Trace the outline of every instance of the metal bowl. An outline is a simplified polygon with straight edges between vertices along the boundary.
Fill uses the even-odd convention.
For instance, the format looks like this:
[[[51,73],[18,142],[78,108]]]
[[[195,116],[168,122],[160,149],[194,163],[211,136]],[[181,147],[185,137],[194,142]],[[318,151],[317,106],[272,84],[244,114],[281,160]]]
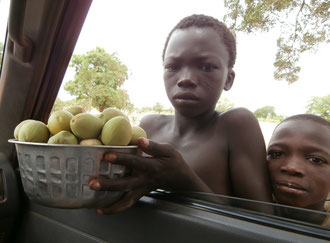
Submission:
[[[64,208],[93,208],[106,206],[116,201],[122,196],[123,192],[101,191],[95,191],[90,189],[88,185],[88,181],[91,176],[107,178],[120,178],[128,175],[130,172],[124,165],[111,164],[103,160],[105,153],[109,151],[136,154],[140,153],[137,146],[93,146],[71,145],[57,145],[41,143],[20,142],[10,138],[9,142],[15,144],[16,148],[22,182],[24,190],[28,197],[33,201],[49,207]]]

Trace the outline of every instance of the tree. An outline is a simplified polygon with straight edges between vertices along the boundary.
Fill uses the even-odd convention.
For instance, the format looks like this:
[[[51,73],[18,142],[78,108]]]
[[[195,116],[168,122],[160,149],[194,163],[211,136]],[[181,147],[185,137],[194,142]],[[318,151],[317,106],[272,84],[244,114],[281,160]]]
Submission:
[[[63,102],[60,98],[56,98],[55,102],[52,109],[52,112],[60,110],[64,110],[72,106],[80,106],[87,110],[88,104],[88,100],[84,99],[75,99],[64,101]]]
[[[328,96],[320,97],[311,97],[313,98],[309,101],[307,107],[306,105],[307,110],[306,113],[308,114],[312,114],[320,116],[329,121],[330,121],[330,95],[326,95]]]
[[[70,66],[75,68],[76,73],[74,79],[69,81],[64,85],[64,89],[79,99],[88,99],[88,104],[87,111],[90,111],[92,106],[97,108],[101,112],[108,107],[116,107],[120,109],[125,108],[129,101],[127,92],[123,89],[121,87],[128,78],[128,68],[117,58],[116,53],[108,54],[102,47],[96,47],[96,49],[90,50],[86,54],[78,55],[73,55]]]
[[[158,112],[156,113],[161,113],[163,111],[164,107],[163,106],[160,102],[156,102],[156,104],[152,107],[153,111]]]
[[[264,106],[264,107],[257,109],[254,113],[257,118],[261,118],[265,119],[269,118],[273,118],[277,117],[276,113],[275,112],[275,108],[272,106]]]
[[[218,111],[223,111],[234,107],[234,103],[229,100],[230,99],[224,98],[220,98],[217,104],[215,109]]]
[[[224,21],[233,31],[249,33],[257,31],[268,31],[273,28],[278,27],[281,29],[281,33],[277,40],[277,46],[278,48],[274,64],[275,68],[274,77],[277,80],[285,80],[289,83],[293,83],[298,80],[301,67],[298,65],[301,53],[308,51],[316,51],[320,43],[330,43],[330,1],[314,0],[300,0],[302,1],[293,0],[225,0],[225,6],[229,11],[224,17]]]
[[[57,97],[53,106],[52,111],[53,112],[61,110],[64,110],[65,106],[65,102],[61,100],[61,99]]]

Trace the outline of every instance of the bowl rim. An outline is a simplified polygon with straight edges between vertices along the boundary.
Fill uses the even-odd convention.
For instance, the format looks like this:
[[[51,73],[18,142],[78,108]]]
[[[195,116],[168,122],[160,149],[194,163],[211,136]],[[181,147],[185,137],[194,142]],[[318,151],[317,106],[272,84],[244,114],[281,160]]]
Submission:
[[[87,148],[85,147],[92,148],[113,149],[135,149],[139,147],[136,145],[118,146],[96,145],[89,145],[71,144],[54,144],[42,143],[30,142],[26,142],[18,141],[14,139],[9,139],[8,142],[10,143],[24,145],[36,146],[55,147],[62,147],[69,148],[67,147],[78,148]]]

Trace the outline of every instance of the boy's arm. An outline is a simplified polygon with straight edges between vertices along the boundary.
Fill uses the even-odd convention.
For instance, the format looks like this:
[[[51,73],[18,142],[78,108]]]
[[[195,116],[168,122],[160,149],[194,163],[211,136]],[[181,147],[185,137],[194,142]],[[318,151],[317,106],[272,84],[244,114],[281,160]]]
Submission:
[[[255,116],[249,111],[242,108],[231,110],[231,112],[226,116],[226,129],[228,133],[229,157],[229,165],[232,182],[233,194],[238,197],[256,200],[271,202],[271,189],[268,171],[266,161],[266,151],[264,139],[258,122]]]
[[[109,153],[105,155],[105,160],[110,163],[121,164],[129,167],[133,169],[132,175],[127,177],[114,179],[94,178],[90,178],[89,185],[91,189],[96,190],[125,191],[125,195],[118,201],[108,207],[96,210],[99,213],[105,213],[105,214],[121,212],[129,208],[141,197],[145,195],[149,192],[158,188],[167,189],[171,189],[177,191],[192,191],[212,193],[210,189],[195,173],[185,162],[181,154],[168,144],[159,144],[148,140],[144,138],[139,138],[139,147],[147,154],[151,155],[151,157],[145,157],[131,154],[119,153]]]

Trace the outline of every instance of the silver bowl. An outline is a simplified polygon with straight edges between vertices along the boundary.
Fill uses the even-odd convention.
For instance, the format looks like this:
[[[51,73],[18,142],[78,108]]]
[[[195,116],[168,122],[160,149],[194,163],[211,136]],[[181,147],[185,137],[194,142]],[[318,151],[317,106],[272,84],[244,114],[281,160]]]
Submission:
[[[122,196],[123,192],[103,191],[94,191],[89,188],[88,183],[90,176],[108,178],[120,178],[128,175],[130,172],[124,165],[111,164],[103,160],[105,152],[118,152],[136,154],[140,153],[137,146],[94,146],[72,145],[57,145],[42,143],[19,142],[13,139],[7,141],[15,144],[17,153],[21,178],[24,190],[30,200],[46,206],[60,208],[93,208],[106,206],[116,201]]]

